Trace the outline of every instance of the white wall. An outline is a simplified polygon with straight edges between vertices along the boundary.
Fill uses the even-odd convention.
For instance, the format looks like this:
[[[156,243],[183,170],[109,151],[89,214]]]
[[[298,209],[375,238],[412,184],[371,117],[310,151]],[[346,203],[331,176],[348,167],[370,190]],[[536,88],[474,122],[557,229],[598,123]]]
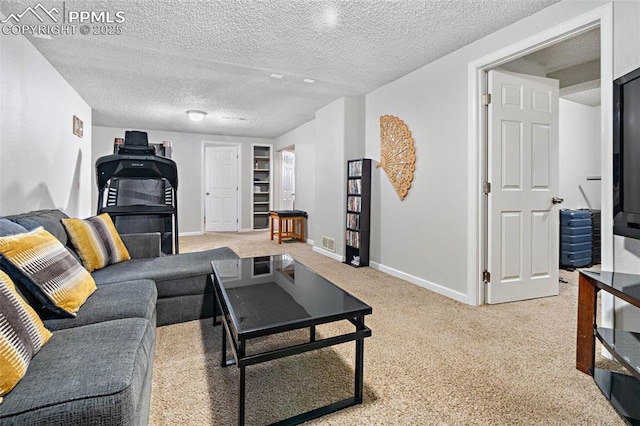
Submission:
[[[346,191],[344,182],[345,178],[345,117],[346,99],[342,98],[321,109],[316,112],[315,126],[316,140],[315,167],[316,172],[315,203],[315,245],[320,247],[322,235],[335,240],[336,254],[344,256],[343,238],[344,220],[343,220]]]
[[[380,116],[390,114],[398,117],[405,122],[413,136],[416,152],[416,167],[411,189],[402,202],[382,169],[373,169],[372,230],[371,260],[381,265],[428,282],[423,284],[446,287],[460,294],[466,293],[466,229],[467,213],[466,184],[467,177],[466,128],[466,60],[450,57],[446,58],[406,76],[371,93],[366,98],[366,156],[376,163],[380,161]]]
[[[240,226],[241,230],[247,230],[251,228],[251,205],[253,160],[252,159],[251,144],[274,144],[272,139],[251,138],[157,131],[148,130],[149,143],[160,143],[165,140],[172,141],[173,152],[172,159],[176,162],[178,169],[178,208],[179,230],[181,234],[202,232],[203,222],[202,210],[203,196],[203,154],[202,147],[203,142],[216,142],[225,144],[240,144],[240,156],[242,172]],[[126,130],[135,129],[116,128],[95,126],[93,130],[93,154],[91,160],[93,166],[98,157],[112,154],[114,138],[118,137],[123,138]],[[92,210],[95,214],[97,206],[97,189],[94,173],[92,183]]]
[[[601,206],[601,181],[586,180],[587,176],[601,176],[600,123],[600,107],[593,107],[584,105],[564,99],[560,99],[559,128],[560,185],[559,196],[564,199],[562,209],[575,209],[586,208],[599,210]]]
[[[316,147],[315,158],[315,169],[316,173],[315,192],[314,246],[321,248],[321,238],[325,236],[335,240],[335,250],[336,258],[343,258],[345,249],[345,222],[344,218],[346,213],[346,160],[364,157],[363,129],[364,125],[364,99],[348,98],[342,98],[316,111],[315,126]],[[297,188],[297,192],[303,189]]]
[[[24,36],[2,35],[0,39],[0,103],[0,216],[47,208],[58,208],[75,217],[85,217],[91,214],[91,182],[92,168],[91,155],[92,141],[91,108],[54,68],[45,59]],[[83,139],[74,135],[72,129],[74,114],[84,122]]]
[[[640,40],[640,2],[633,0],[618,0],[614,2],[614,29],[613,52],[614,62],[613,75],[614,79],[618,78],[640,66],[640,45],[637,40]]]

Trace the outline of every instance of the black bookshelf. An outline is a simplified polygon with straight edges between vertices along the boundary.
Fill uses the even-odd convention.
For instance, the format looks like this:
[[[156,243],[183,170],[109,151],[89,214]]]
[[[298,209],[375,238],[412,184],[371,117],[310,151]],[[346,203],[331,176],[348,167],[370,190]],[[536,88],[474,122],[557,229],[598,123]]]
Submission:
[[[346,203],[345,262],[355,267],[365,266],[369,265],[370,219],[371,189],[371,159],[357,159],[347,161],[347,198]]]

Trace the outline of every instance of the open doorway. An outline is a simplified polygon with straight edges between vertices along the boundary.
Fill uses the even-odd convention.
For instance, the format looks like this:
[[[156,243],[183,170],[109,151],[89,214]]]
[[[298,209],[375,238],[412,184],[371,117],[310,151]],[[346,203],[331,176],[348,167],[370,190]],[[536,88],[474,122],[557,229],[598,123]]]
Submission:
[[[487,181],[493,185],[487,201],[488,270],[492,272],[487,284],[486,303],[495,303],[558,295],[558,267],[571,270],[600,263],[601,152],[600,143],[600,28],[596,27],[550,46],[503,64],[488,72],[488,88],[493,100],[488,104]]]
[[[489,199],[492,189],[486,191],[488,160],[489,154],[485,142],[488,132],[486,121],[487,109],[479,101],[487,91],[486,71],[500,67],[517,59],[522,58],[594,30],[600,29],[600,36],[597,41],[601,49],[600,60],[595,60],[595,67],[601,70],[601,81],[610,81],[612,77],[612,7],[602,7],[559,26],[479,59],[469,64],[471,113],[470,111],[470,199],[474,199],[469,226],[470,231],[469,245],[477,250],[470,250],[469,277],[469,293],[471,302],[477,304],[486,303],[487,290],[494,278],[487,266],[490,262],[488,248],[489,233],[487,222]],[[611,88],[604,84],[600,93],[601,105],[598,107],[600,114],[596,121],[601,123],[601,128],[593,132],[598,132],[596,152],[600,153],[600,171],[586,176],[582,176],[584,183],[579,185],[586,195],[578,194],[583,198],[591,199],[589,192],[598,192],[598,189],[591,189],[588,185],[595,184],[600,186],[599,200],[602,211],[602,222],[606,223],[612,213],[609,204],[612,194],[610,189],[612,135],[611,134]],[[612,235],[606,229],[601,235],[602,259],[602,268],[607,267],[611,263]],[[550,204],[553,197],[549,197]]]
[[[295,210],[295,147],[291,146],[280,151],[280,163],[281,167],[280,176],[279,194],[278,199],[279,210]]]

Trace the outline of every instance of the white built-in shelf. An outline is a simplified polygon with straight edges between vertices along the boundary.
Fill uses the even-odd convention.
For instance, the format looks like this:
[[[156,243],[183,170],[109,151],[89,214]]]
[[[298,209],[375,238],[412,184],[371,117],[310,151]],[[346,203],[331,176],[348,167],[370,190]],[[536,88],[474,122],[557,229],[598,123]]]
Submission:
[[[272,205],[271,189],[272,171],[271,167],[272,163],[272,147],[268,145],[252,145],[252,163],[255,167],[253,170],[253,178],[252,185],[255,186],[252,190],[253,196],[252,205],[253,229],[264,229],[269,227],[269,211]]]

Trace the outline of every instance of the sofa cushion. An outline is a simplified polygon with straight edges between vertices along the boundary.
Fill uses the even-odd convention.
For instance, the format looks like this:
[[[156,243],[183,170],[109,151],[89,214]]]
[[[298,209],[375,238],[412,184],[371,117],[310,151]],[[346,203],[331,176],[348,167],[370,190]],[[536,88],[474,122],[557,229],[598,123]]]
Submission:
[[[26,376],[4,399],[0,407],[0,424],[103,425],[123,425],[144,424],[147,413],[141,412],[141,408],[149,405],[140,399],[148,397],[146,389],[150,384],[149,372],[152,368],[155,340],[155,326],[145,319],[137,318],[128,318],[57,331],[49,342],[33,359]]]
[[[137,280],[99,286],[92,296],[82,305],[75,318],[53,318],[44,320],[44,324],[49,330],[53,331],[124,318],[144,318],[155,324],[156,320],[156,306],[157,292],[155,284],[152,280]]]
[[[18,281],[41,303],[43,307],[55,314],[65,317],[74,316],[81,305],[95,290],[96,286],[92,277],[77,261],[55,237],[41,227],[26,233],[4,237],[0,237],[0,263],[12,278]]]
[[[114,264],[131,259],[129,253],[126,247],[123,243],[115,227],[111,218],[106,212],[97,216],[91,217],[85,220],[72,218],[62,219],[62,223],[66,229],[70,240],[81,260],[84,267],[90,272],[104,267],[111,264]]]
[[[27,232],[27,229],[17,223],[5,218],[0,218],[0,237],[5,236],[18,234]]]
[[[134,259],[94,271],[92,275],[98,285],[137,279],[153,279],[156,283],[159,298],[198,294],[213,291],[207,284],[207,278],[212,272],[211,260],[220,259],[233,259],[239,257],[230,249],[225,247],[198,252],[180,254],[153,258]]]
[[[68,241],[67,234],[65,229],[60,220],[69,216],[59,210],[53,210],[39,210],[17,215],[7,216],[6,218],[22,226],[29,231],[33,230],[41,226],[57,238],[63,245],[67,245]]]
[[[22,298],[16,291],[14,284],[7,274],[0,270],[0,372],[0,399],[15,387],[25,374],[33,356],[41,349],[51,336],[50,331],[45,328],[42,322],[35,312]]]

